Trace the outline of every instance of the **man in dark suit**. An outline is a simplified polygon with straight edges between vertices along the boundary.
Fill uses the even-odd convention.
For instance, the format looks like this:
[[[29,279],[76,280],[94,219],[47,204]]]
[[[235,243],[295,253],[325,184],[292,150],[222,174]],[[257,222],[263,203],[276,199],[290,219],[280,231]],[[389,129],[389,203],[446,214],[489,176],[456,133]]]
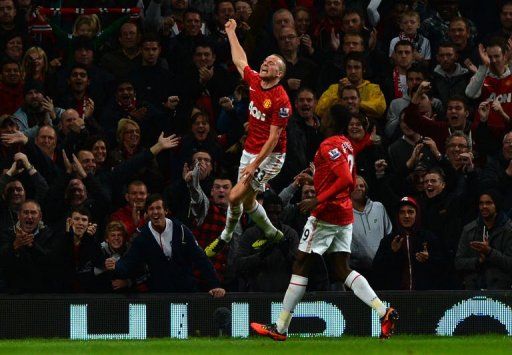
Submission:
[[[226,291],[219,287],[220,282],[211,263],[197,243],[191,231],[178,220],[166,218],[167,209],[161,195],[156,194],[150,196],[146,202],[146,211],[150,220],[148,224],[141,228],[139,236],[134,239],[131,247],[127,254],[116,262],[115,258],[106,259],[105,264],[106,269],[113,270],[121,277],[126,277],[142,263],[146,263],[150,274],[148,285],[151,292],[197,292],[197,281],[193,275],[193,266],[200,271],[210,288],[209,294],[215,297],[223,297]]]

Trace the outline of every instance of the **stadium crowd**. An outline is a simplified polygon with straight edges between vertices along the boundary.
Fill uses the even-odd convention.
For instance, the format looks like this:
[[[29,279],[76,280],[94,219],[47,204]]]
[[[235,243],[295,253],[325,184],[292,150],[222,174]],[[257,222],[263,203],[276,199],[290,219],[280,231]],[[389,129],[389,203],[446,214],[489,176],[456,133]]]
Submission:
[[[351,115],[345,134],[360,151],[355,162],[358,175],[351,196],[354,212],[351,264],[379,290],[512,289],[512,101],[512,1],[444,0],[237,0],[0,0],[0,292],[206,292],[220,298],[225,291],[256,292],[283,292],[287,288],[297,247],[307,216],[298,209],[299,201],[315,196],[312,160],[337,115]],[[287,155],[281,172],[259,197],[272,223],[285,234],[281,241],[252,247],[263,233],[245,214],[228,248],[211,259],[202,250],[220,234],[225,225],[229,193],[236,180],[250,110],[249,91],[232,62],[224,25],[230,17],[238,20],[237,34],[247,54],[251,67],[257,70],[265,57],[276,52],[286,61],[286,74],[282,82],[294,107],[287,128]],[[307,290],[342,290],[344,285],[330,281],[332,273],[324,259],[317,254]]]

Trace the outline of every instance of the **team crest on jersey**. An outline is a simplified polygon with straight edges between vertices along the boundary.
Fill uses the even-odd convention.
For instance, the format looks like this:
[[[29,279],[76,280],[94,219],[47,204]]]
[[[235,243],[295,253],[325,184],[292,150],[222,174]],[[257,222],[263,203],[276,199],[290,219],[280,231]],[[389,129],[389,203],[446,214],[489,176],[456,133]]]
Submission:
[[[266,99],[265,101],[264,99],[263,105],[265,109],[267,109],[271,107],[272,103],[270,99]]]
[[[328,151],[329,156],[331,160],[335,160],[341,156],[341,154],[338,148],[331,149],[333,150]]]
[[[290,113],[290,112],[289,108],[285,107],[281,107],[279,110],[279,117],[284,118],[285,118],[289,117]]]

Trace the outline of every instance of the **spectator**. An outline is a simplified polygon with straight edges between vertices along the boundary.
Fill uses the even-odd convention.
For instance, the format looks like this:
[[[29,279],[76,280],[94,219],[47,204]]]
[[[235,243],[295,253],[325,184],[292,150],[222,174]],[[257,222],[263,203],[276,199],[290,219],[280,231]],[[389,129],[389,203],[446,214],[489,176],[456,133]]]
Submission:
[[[21,131],[30,138],[34,138],[39,128],[44,125],[53,125],[54,120],[58,120],[63,112],[64,110],[54,106],[51,98],[44,95],[45,91],[44,90],[43,83],[30,80],[25,83],[23,92],[24,98],[22,105],[18,108],[14,114],[16,118],[16,123]]]
[[[381,241],[385,237],[391,234],[392,230],[392,224],[382,203],[374,201],[367,197],[368,191],[368,185],[363,177],[357,176],[351,196],[354,214],[354,219],[351,248],[350,267],[355,269],[369,280],[374,281],[372,267],[372,263]]]
[[[501,4],[499,19],[500,17],[501,30],[495,35],[503,37],[506,41],[511,37],[512,33],[512,1],[503,1]]]
[[[432,48],[436,49],[441,42],[448,40],[447,36],[450,22],[455,17],[460,17],[461,15],[459,11],[459,0],[433,0],[432,6],[435,12],[434,14],[422,22],[421,33],[430,40]],[[477,33],[475,25],[469,21],[471,38],[476,38]]]
[[[312,32],[312,15],[309,9],[305,7],[300,6],[296,6],[293,14],[295,26],[295,28],[299,37],[300,41],[299,53],[302,55],[312,57],[315,53],[315,48],[313,47]]]
[[[394,51],[392,56],[394,67],[391,74],[391,79],[389,73],[384,84],[383,91],[387,102],[402,97],[407,94],[408,86],[407,87],[406,75],[407,71],[413,63],[414,59],[414,48],[411,42],[404,40],[400,40],[395,44]]]
[[[291,269],[295,256],[298,244],[298,235],[290,226],[283,225],[279,217],[282,211],[282,203],[279,197],[273,192],[269,190],[263,194],[263,207],[272,223],[277,228],[283,232],[284,236],[278,243],[266,244],[260,249],[256,249],[251,245],[258,240],[264,238],[263,232],[259,227],[255,226],[248,228],[240,238],[239,245],[235,259],[235,265],[236,273],[239,279],[240,287],[240,291],[251,292],[281,292],[286,290],[291,274]]]
[[[192,232],[196,238],[200,247],[204,249],[215,239],[219,237],[225,225],[228,205],[228,197],[233,185],[230,179],[222,176],[218,176],[214,179],[209,199],[204,192],[199,183],[200,169],[198,164],[194,169],[184,172],[184,179],[188,187],[191,199],[190,203],[191,207],[191,212],[194,217],[193,228]],[[225,248],[210,259],[224,288],[231,288],[235,287],[232,283],[233,272],[227,268],[228,260],[229,248]]]
[[[127,204],[113,213],[110,218],[111,221],[118,221],[122,223],[125,229],[127,240],[129,243],[135,235],[137,229],[141,228],[146,224],[145,207],[146,200],[148,196],[148,191],[146,186],[141,180],[135,180],[129,183],[125,197]]]
[[[82,65],[87,70],[88,86],[88,91],[92,96],[97,112],[103,108],[113,90],[113,86],[114,77],[106,70],[95,65],[95,52],[93,42],[89,39],[85,37],[78,37],[73,42],[73,62],[78,65]],[[62,67],[57,73],[53,89],[55,93],[54,96],[58,97],[67,93],[68,80],[72,64]]]
[[[18,215],[20,207],[27,200],[27,191],[25,187],[27,187],[29,197],[33,197],[34,201],[42,201],[45,197],[48,190],[48,184],[44,178],[29,161],[25,154],[19,152],[14,155],[12,166],[0,177],[0,190],[1,194],[0,203],[2,210],[0,213],[0,229],[13,228],[18,221]],[[27,181],[26,185],[23,184],[22,181]],[[28,179],[24,176],[26,171]]]
[[[130,119],[121,119],[118,124],[117,135],[118,147],[111,151],[110,156],[113,166],[118,166],[126,162],[143,151],[141,144],[141,129],[137,123]],[[149,161],[142,167],[131,170],[131,178],[137,180],[143,181],[151,191],[159,191],[163,188],[164,182],[164,178],[158,164],[156,158]]]
[[[30,48],[26,51],[21,63],[22,74],[24,81],[37,81],[47,85],[47,81],[49,73],[49,64],[47,56],[44,50],[39,47],[35,46]]]
[[[57,105],[65,109],[74,109],[82,119],[86,121],[90,129],[92,128],[97,131],[101,129],[96,122],[93,117],[95,109],[95,94],[90,89],[90,81],[88,71],[86,67],[80,64],[75,64],[70,70],[68,80],[68,86],[65,94],[61,95],[57,100]]]
[[[161,31],[164,37],[174,38],[182,32],[186,22],[184,18],[186,12],[189,8],[189,1],[179,1],[173,0],[166,3],[165,7],[171,7],[166,12],[166,16],[162,16],[162,0],[153,0],[149,2],[144,19],[144,28],[146,32],[154,32],[156,33]]]
[[[482,63],[466,88],[466,94],[469,98],[492,101],[493,103],[493,109],[489,114],[487,121],[488,127],[496,138],[501,139],[505,132],[509,130],[511,126],[510,120],[512,115],[512,102],[509,98],[508,86],[512,81],[511,71],[508,67],[506,57],[508,49],[504,41],[499,38],[496,38],[489,42],[487,46],[479,45],[479,51]],[[479,124],[479,115],[475,120],[474,125]]]
[[[463,283],[466,290],[509,290],[512,285],[512,223],[503,211],[502,198],[498,191],[489,190],[479,195],[479,217],[464,227],[460,240],[455,262],[455,268],[463,274]]]
[[[202,30],[205,30],[202,15],[197,9],[188,8],[183,15],[184,25],[179,34],[168,39],[163,39],[164,53],[170,68],[170,70],[176,73],[180,72],[183,67],[192,60],[192,57],[197,44],[205,39],[205,35]]]
[[[162,104],[166,102],[169,96],[178,94],[174,84],[175,80],[174,74],[170,72],[166,60],[160,57],[161,51],[161,46],[159,38],[155,35],[151,34],[145,34],[142,39],[141,43],[142,59],[142,63],[136,67],[130,75],[131,80],[138,95],[138,98],[149,102],[156,107],[161,107]]]
[[[429,290],[438,289],[438,279],[446,263],[441,245],[435,235],[423,228],[420,219],[420,208],[417,202],[411,197],[403,197],[400,202],[396,230],[386,235],[381,241],[373,262],[373,270],[381,284],[380,289],[403,290]]]
[[[387,120],[385,126],[385,131],[386,137],[392,141],[396,139],[399,133],[398,129],[399,125],[399,118],[403,110],[408,107],[411,101],[411,97],[417,89],[421,82],[428,80],[428,73],[426,67],[420,64],[413,63],[406,72],[406,77],[407,93],[402,96],[402,97],[391,100],[387,114]],[[429,117],[435,118],[432,114],[441,115],[443,110],[442,103],[439,99],[429,96],[427,101],[425,96],[422,102],[422,114],[427,113]]]
[[[383,94],[380,89],[379,85],[371,83],[367,80],[364,80],[365,66],[366,65],[362,53],[356,52],[348,54],[345,59],[345,69],[348,77],[341,79],[339,83],[331,85],[322,95],[319,100],[316,110],[318,115],[321,116],[333,105],[340,96],[340,91],[344,86],[351,85],[356,87],[359,93],[360,99],[360,108],[371,118],[376,119],[380,119],[384,113],[386,108],[386,102]]]
[[[400,26],[401,31],[398,37],[393,38],[390,43],[389,50],[389,56],[393,58],[393,55],[396,43],[401,40],[405,40],[410,41],[413,45],[413,56],[415,61],[420,62],[425,62],[428,64],[431,58],[431,49],[429,39],[418,33],[418,31],[421,22],[419,13],[415,11],[406,11],[401,15]]]
[[[469,107],[464,97],[454,96],[448,99],[446,110],[446,117],[447,121],[443,121],[433,120],[426,117],[421,117],[419,112],[420,108],[420,103],[429,97],[425,95],[431,88],[430,82],[423,81],[414,94],[411,100],[411,104],[405,109],[404,122],[412,129],[422,135],[432,138],[441,152],[445,152],[445,143],[447,138],[455,131],[461,131],[470,137],[472,136],[471,131],[471,126],[468,120],[469,114]],[[470,138],[470,146],[474,143]]]
[[[141,267],[139,271],[135,273],[135,276],[131,278],[121,279],[116,276],[114,271],[105,269],[104,260],[110,258],[117,260],[126,255],[130,245],[128,235],[122,223],[117,221],[112,221],[106,226],[105,239],[100,245],[102,264],[94,267],[94,273],[96,277],[96,281],[97,287],[100,292],[107,292],[116,291],[114,292],[132,291],[147,292],[147,275],[145,266]]]
[[[202,191],[211,191],[213,182],[212,175],[214,162],[210,153],[205,150],[198,150],[191,156],[190,161],[186,161],[183,168],[182,178],[165,189],[164,195],[172,213],[178,220],[183,221],[185,224],[190,225],[191,211],[191,204],[190,206],[191,197],[187,185],[188,173],[197,167],[199,176],[198,177]]]
[[[463,17],[455,17],[450,20],[448,32],[448,40],[452,42],[455,46],[457,51],[459,62],[465,64],[469,69],[473,70],[474,63],[478,64],[479,62],[478,54],[471,40],[472,35],[470,25],[467,19]],[[441,42],[438,47],[439,48],[443,42]],[[476,67],[474,69],[476,72]]]
[[[312,90],[308,88],[301,88],[294,103],[295,110],[286,127],[287,133],[287,155],[283,166],[278,176],[272,180],[272,184],[275,190],[279,191],[291,181],[295,176],[308,167],[309,163],[312,162],[317,149],[324,137],[320,130],[320,119],[315,113],[317,102],[316,96]]]
[[[140,64],[142,59],[140,48],[140,41],[141,37],[139,28],[136,24],[129,22],[122,24],[120,29],[118,39],[120,46],[120,48],[104,55],[101,60],[101,66],[109,72],[118,80],[125,78],[136,68],[137,64]]]
[[[8,61],[10,60],[14,61],[19,64],[21,63],[23,57],[24,51],[24,39],[20,33],[12,32],[6,37],[4,53]]]
[[[177,80],[181,83],[180,90],[185,98],[181,103],[188,108],[195,106],[200,107],[209,114],[213,124],[220,109],[218,104],[221,97],[228,96],[233,92],[236,83],[234,77],[224,69],[218,60],[214,47],[210,42],[204,41],[197,43],[195,48],[191,63],[188,64],[178,76]]]
[[[82,293],[87,292],[97,292],[98,288],[94,274],[94,267],[101,265],[101,253],[100,248],[95,238],[97,228],[97,224],[92,223],[90,212],[85,208],[78,207],[72,209],[70,214],[66,221],[66,229],[65,238],[63,242],[63,250],[65,255],[62,261],[63,268],[59,274],[65,291],[70,291]]]
[[[286,66],[285,76],[282,78],[284,88],[285,88],[291,100],[295,99],[301,87],[313,87],[315,83],[315,76],[317,69],[317,67],[315,63],[299,54],[300,39],[297,34],[296,30],[292,27],[285,27],[278,33],[278,41],[279,53],[284,58]]]
[[[0,235],[0,255],[3,261],[4,269],[8,290],[17,293],[29,292],[30,293],[53,292],[59,291],[58,286],[61,282],[58,277],[63,256],[60,251],[59,245],[63,237],[44,224],[40,205],[32,200],[26,200],[20,207],[18,214],[18,223],[13,227],[2,231]]]
[[[0,76],[0,115],[8,114],[11,115],[22,105],[24,99],[23,96],[23,82],[21,78],[20,66],[17,62],[10,60],[2,61]]]
[[[168,133],[171,129],[171,119],[161,111],[156,108],[149,102],[137,99],[135,89],[133,83],[127,79],[119,81],[116,87],[114,96],[105,107],[98,121],[107,135],[110,144],[116,143],[116,133],[119,122],[122,118],[129,118],[138,123],[141,129],[141,146],[146,147],[157,138],[161,131]]]
[[[226,67],[231,61],[229,44],[224,27],[227,21],[235,16],[235,8],[233,2],[230,0],[220,0],[215,2],[214,13],[213,19],[210,23],[209,29],[210,33],[210,38],[213,42],[212,52],[216,54],[217,58],[217,62]]]
[[[434,70],[432,76],[432,85],[433,95],[441,100],[444,106],[446,105],[449,98],[455,96],[461,96],[465,95],[465,91],[470,79],[471,73],[468,69],[464,68],[458,61],[459,57],[456,45],[452,43],[441,43],[438,49],[436,57],[437,65]]]
[[[314,32],[314,37],[315,48],[326,53],[337,49],[331,47],[331,39],[333,35],[342,32],[343,0],[326,0],[324,3],[324,16],[315,27]]]
[[[287,225],[293,228],[298,234],[302,232],[309,215],[308,213],[303,213],[299,208],[299,203],[292,203],[292,200],[297,192],[300,191],[300,201],[307,199],[316,197],[316,192],[313,183],[313,179],[311,175],[311,169],[309,168],[304,170],[294,177],[292,183],[282,190],[279,196],[283,203],[283,207],[282,222]]]
[[[22,33],[26,33],[26,25],[23,17],[17,17],[17,12],[15,4],[13,0],[0,0],[0,7],[2,14],[0,17],[0,42],[2,48],[11,33],[15,32]]]
[[[226,291],[219,287],[219,281],[211,263],[197,243],[191,231],[177,220],[166,218],[167,209],[162,197],[158,195],[152,195],[146,200],[146,211],[150,220],[148,224],[142,228],[139,236],[135,238],[131,247],[127,254],[117,261],[113,258],[105,259],[105,266],[107,270],[115,270],[116,274],[122,278],[129,277],[142,262],[146,263],[150,274],[148,284],[150,292],[177,292],[184,293],[197,291],[197,283],[192,274],[193,266],[199,269],[210,287],[209,294],[215,297],[223,297]]]
[[[503,138],[501,148],[499,152],[496,156],[490,155],[487,158],[487,163],[482,171],[480,185],[481,189],[487,189],[491,188],[500,192],[503,197],[505,211],[512,209],[512,132],[508,132]]]

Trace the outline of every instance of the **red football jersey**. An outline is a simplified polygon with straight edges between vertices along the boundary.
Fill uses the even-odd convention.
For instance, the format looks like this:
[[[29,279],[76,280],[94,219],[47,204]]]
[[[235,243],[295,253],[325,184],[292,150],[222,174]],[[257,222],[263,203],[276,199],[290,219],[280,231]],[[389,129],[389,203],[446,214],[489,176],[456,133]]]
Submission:
[[[320,145],[314,157],[315,172],[313,177],[315,190],[318,196],[331,186],[338,178],[333,172],[334,169],[349,169],[354,181],[355,181],[354,154],[353,148],[349,140],[342,135],[335,135],[324,140]],[[352,186],[338,193],[335,197],[320,204],[312,211],[312,215],[322,221],[332,224],[344,226],[354,222],[351,198],[350,200],[350,194],[353,188],[353,183]]]
[[[261,89],[261,80],[257,72],[253,71],[248,65],[244,69],[244,80],[248,83],[250,92],[249,93],[250,100],[248,112],[249,123],[248,134],[245,142],[244,149],[251,154],[258,154],[270,135],[270,125],[285,127],[292,112],[291,105],[287,93],[281,85],[277,85],[269,89]],[[283,129],[278,142],[273,152],[282,153],[286,153],[286,129]]]

